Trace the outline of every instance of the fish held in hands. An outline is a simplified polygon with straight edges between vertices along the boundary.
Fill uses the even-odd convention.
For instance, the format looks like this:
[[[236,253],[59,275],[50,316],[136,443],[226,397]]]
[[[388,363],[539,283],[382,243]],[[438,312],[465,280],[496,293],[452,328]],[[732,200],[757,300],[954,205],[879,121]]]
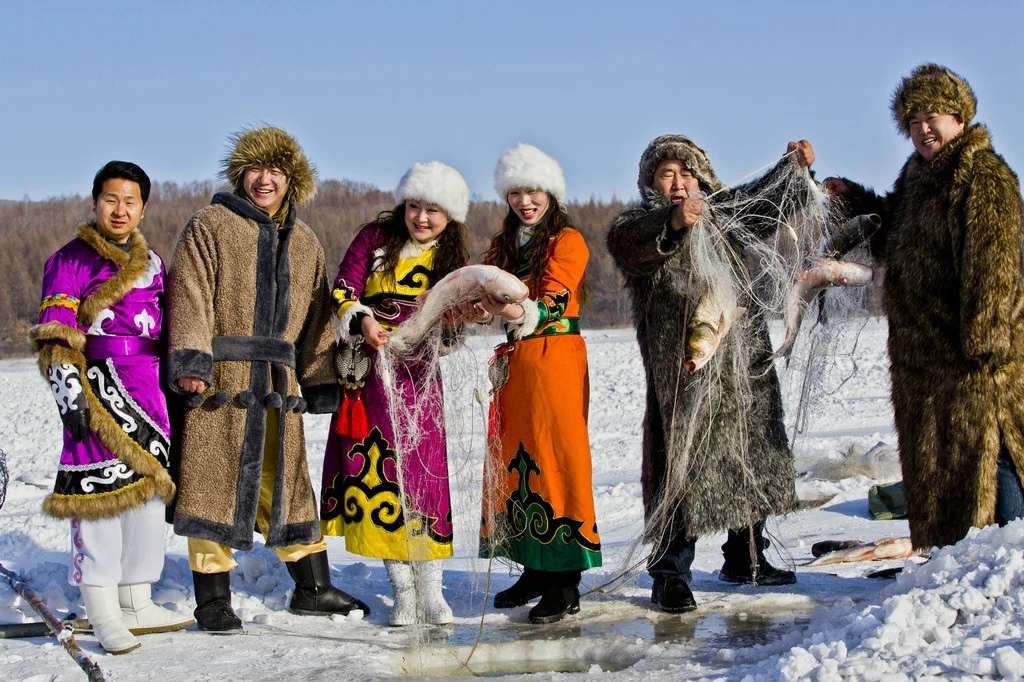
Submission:
[[[444,312],[456,304],[480,299],[487,293],[497,300],[506,303],[521,303],[529,294],[528,287],[517,277],[495,266],[477,264],[464,266],[451,272],[417,298],[421,306],[390,335],[388,347],[399,354],[407,354],[427,336],[432,327],[440,321]]]
[[[708,290],[700,300],[688,326],[683,365],[690,374],[694,374],[709,362],[734,322],[746,312],[745,308],[736,306],[731,297],[723,301],[724,297],[713,290]]]
[[[868,266],[852,262],[810,257],[809,260],[814,264],[811,268],[796,276],[794,284],[787,295],[784,310],[786,333],[784,342],[769,358],[769,362],[779,357],[788,357],[800,328],[803,316],[811,301],[819,290],[830,286],[861,287],[870,284],[873,279],[873,270]]]

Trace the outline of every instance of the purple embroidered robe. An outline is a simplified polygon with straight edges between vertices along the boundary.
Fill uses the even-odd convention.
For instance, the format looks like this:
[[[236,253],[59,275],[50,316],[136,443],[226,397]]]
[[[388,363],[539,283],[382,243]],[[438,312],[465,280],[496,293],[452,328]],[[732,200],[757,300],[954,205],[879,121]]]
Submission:
[[[173,496],[174,487],[167,473],[170,430],[165,397],[161,390],[159,341],[163,322],[164,266],[157,253],[150,251],[140,233],[133,233],[128,253],[103,239],[91,225],[79,227],[79,237],[66,244],[49,258],[44,271],[39,323],[29,334],[40,353],[40,365],[45,374],[48,364],[71,364],[78,367],[90,407],[90,432],[84,443],[76,441],[66,429],[53,493],[43,506],[52,515],[100,519],[140,505],[157,493],[167,501]],[[92,307],[84,311],[86,301],[95,296]]]
[[[333,417],[325,455],[321,499],[321,528],[326,535],[345,535],[347,551],[365,556],[397,560],[427,560],[451,556],[453,537],[440,371],[430,374],[430,367],[414,353],[393,367],[394,390],[402,403],[423,407],[401,417],[415,419],[415,424],[396,422],[389,409],[376,352],[363,345],[374,365],[360,392],[349,388],[342,409],[350,409],[357,398],[364,406],[370,434],[360,440],[337,432],[338,413]],[[434,248],[419,249],[409,244],[401,254],[392,279],[379,269],[382,258],[377,225],[368,225],[355,236],[340,265],[332,294],[340,322],[343,343],[362,342],[362,337],[348,335],[350,321],[359,313],[370,314],[387,329],[395,329],[419,307],[416,297],[428,288],[434,253]],[[419,438],[398,454],[395,447],[395,428],[401,433],[418,432]]]

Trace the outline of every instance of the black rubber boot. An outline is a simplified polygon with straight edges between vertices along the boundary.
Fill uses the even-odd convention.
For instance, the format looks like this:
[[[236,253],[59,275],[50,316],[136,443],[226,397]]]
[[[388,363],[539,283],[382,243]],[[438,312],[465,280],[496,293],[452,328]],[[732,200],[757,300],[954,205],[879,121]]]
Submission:
[[[655,575],[651,600],[660,610],[670,613],[680,613],[694,610],[698,607],[695,599],[687,583],[681,578],[675,575]]]
[[[361,610],[366,615],[370,615],[370,609],[365,603],[334,587],[331,582],[327,552],[323,551],[306,556],[294,562],[286,562],[287,568],[296,585],[289,607],[291,612],[300,615],[321,615],[328,616],[334,614],[344,615],[355,610]]]
[[[529,623],[538,624],[552,623],[559,621],[567,614],[574,614],[580,612],[580,595],[577,587],[555,587],[544,590],[540,602],[529,611]]]
[[[749,528],[738,531],[729,531],[729,539],[722,547],[725,561],[719,575],[720,580],[733,583],[772,586],[792,584],[797,581],[794,571],[779,569],[771,565],[764,556],[764,551],[770,543],[763,535],[763,523],[753,527],[755,548],[751,552]]]
[[[193,571],[194,590],[197,607],[193,613],[200,630],[216,632],[228,632],[242,630],[242,623],[231,607],[230,576],[229,572],[206,574]]]
[[[528,568],[524,568],[523,572],[517,582],[507,589],[496,593],[494,599],[494,607],[498,609],[514,608],[525,605],[530,601],[541,596],[544,590],[538,579],[538,571]]]

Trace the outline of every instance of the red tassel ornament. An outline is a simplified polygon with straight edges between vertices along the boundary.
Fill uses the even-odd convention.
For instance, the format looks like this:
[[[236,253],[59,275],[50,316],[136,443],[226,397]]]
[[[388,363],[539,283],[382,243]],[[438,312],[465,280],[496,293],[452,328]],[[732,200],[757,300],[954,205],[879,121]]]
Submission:
[[[342,388],[343,399],[336,416],[335,431],[338,435],[346,435],[351,431],[349,414],[350,402],[347,389]]]
[[[355,396],[350,405],[349,424],[351,437],[356,440],[361,441],[369,435],[369,427],[364,405],[361,399],[361,388],[356,390]]]

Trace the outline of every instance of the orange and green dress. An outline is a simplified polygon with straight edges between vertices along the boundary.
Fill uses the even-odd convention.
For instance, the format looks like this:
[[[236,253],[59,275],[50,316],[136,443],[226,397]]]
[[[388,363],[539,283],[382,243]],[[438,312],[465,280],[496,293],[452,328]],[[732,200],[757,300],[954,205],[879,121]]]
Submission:
[[[592,492],[592,467],[588,431],[589,383],[586,347],[579,330],[580,297],[589,251],[580,232],[566,227],[546,245],[550,254],[545,271],[531,290],[527,308],[536,305],[536,324],[509,325],[507,342],[497,347],[494,361],[508,362],[508,379],[492,395],[492,416],[485,464],[480,557],[503,556],[528,568],[546,571],[572,571],[601,566],[602,560]],[[520,246],[516,276],[529,282],[528,263],[536,240],[531,237]]]

